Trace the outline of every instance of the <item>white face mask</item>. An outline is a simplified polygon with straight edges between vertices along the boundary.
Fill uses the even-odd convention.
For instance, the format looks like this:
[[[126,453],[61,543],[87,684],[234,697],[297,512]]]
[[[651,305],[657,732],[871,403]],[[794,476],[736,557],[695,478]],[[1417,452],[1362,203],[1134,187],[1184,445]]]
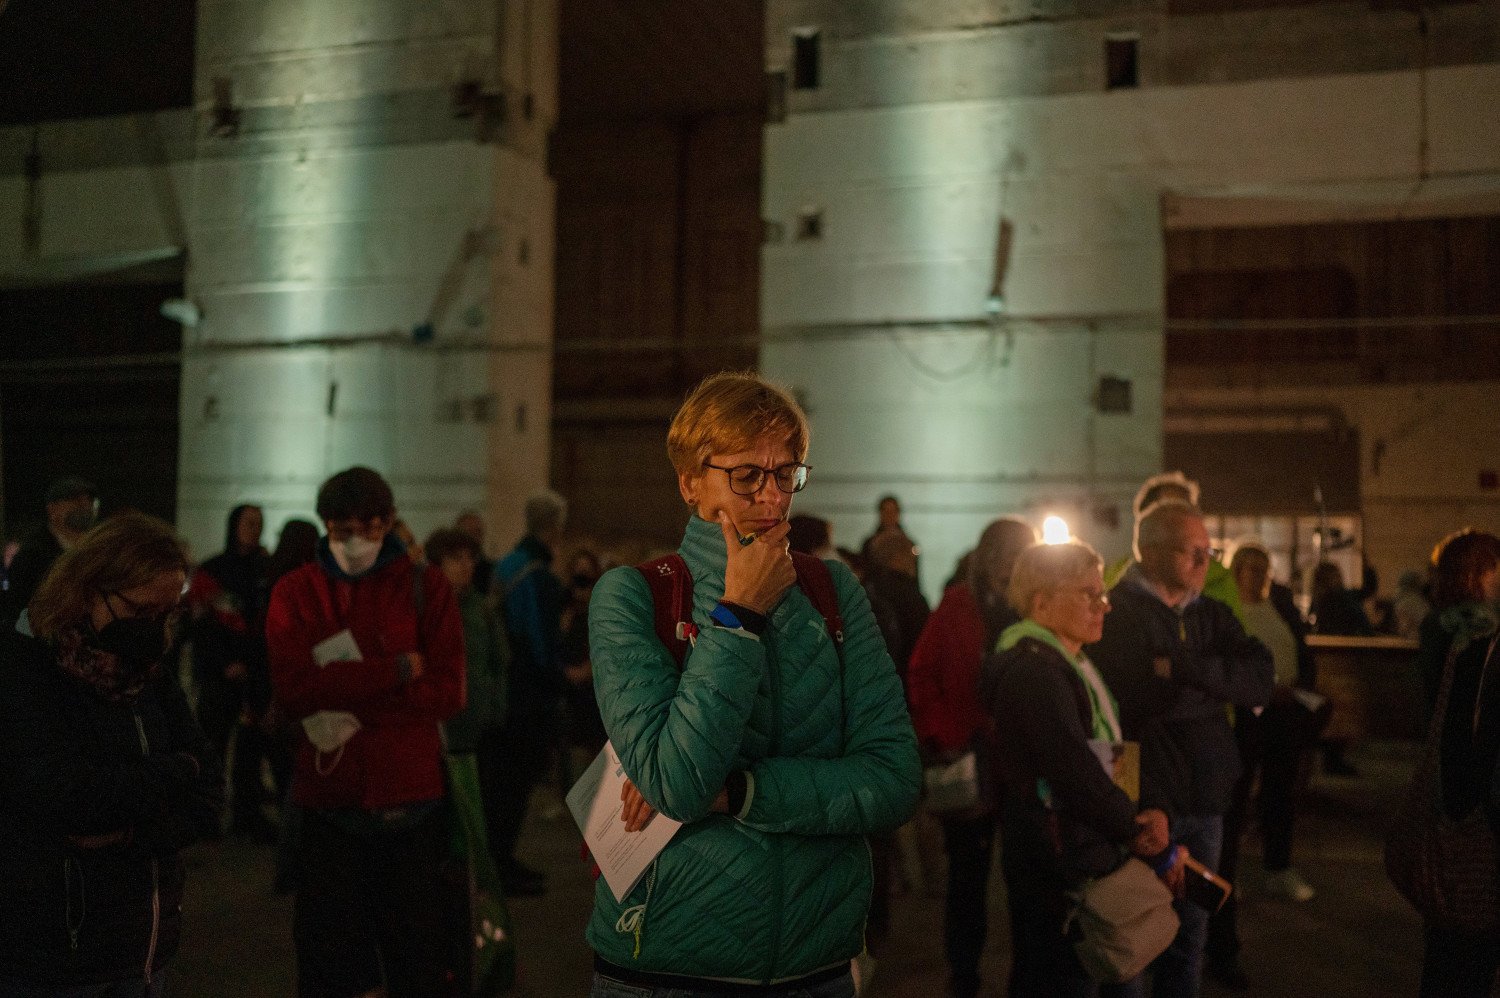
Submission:
[[[381,541],[370,540],[357,535],[352,535],[342,542],[330,542],[330,548],[334,558],[342,571],[348,576],[357,576],[366,572],[374,565],[382,546]]]
[[[302,719],[302,724],[309,740],[320,753],[327,753],[335,751],[349,740],[361,729],[362,725],[355,715],[340,711],[319,711]]]

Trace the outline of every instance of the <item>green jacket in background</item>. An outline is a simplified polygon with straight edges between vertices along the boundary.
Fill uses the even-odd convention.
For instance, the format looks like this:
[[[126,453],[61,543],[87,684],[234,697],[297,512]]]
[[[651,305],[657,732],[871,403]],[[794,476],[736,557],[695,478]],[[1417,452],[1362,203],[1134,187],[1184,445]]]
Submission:
[[[482,733],[503,724],[507,713],[510,649],[505,627],[497,612],[482,595],[470,588],[458,597],[465,638],[467,696],[465,708],[445,724],[449,752],[457,753],[474,752]]]
[[[693,575],[692,609],[699,636],[681,669],[655,635],[652,599],[645,581],[633,567],[605,573],[590,602],[590,641],[597,696],[607,732],[630,777],[657,811],[685,823],[640,884],[619,904],[601,877],[586,937],[600,958],[618,966],[645,972],[740,982],[771,983],[793,979],[846,962],[860,953],[871,890],[871,859],[864,836],[896,828],[911,816],[917,801],[921,770],[903,691],[861,587],[842,563],[830,562],[844,623],[843,665],[822,618],[799,588],[790,589],[775,608],[761,638],[718,627],[708,617],[723,592],[726,552],[721,526],[693,516],[679,551]],[[750,790],[740,817],[709,812],[733,770],[746,771]]]

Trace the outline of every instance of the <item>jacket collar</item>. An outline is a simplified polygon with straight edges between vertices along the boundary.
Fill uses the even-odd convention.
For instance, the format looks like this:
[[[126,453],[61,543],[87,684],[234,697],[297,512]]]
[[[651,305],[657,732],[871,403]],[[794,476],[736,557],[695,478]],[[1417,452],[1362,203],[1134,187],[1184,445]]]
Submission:
[[[694,512],[690,517],[678,552],[684,559],[694,580],[715,580],[722,584],[727,563],[727,552],[722,528],[718,523],[706,521]]]
[[[1156,602],[1178,614],[1182,614],[1201,596],[1201,592],[1195,591],[1189,593],[1185,599],[1175,606],[1167,603],[1157,586],[1146,577],[1138,562],[1132,562],[1121,579],[1119,585],[1128,585],[1148,595]]]

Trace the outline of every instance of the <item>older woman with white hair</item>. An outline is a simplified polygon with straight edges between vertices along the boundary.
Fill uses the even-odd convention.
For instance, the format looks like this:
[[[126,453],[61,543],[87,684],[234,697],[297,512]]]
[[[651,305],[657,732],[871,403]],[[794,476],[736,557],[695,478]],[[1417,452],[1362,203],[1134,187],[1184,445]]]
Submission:
[[[1088,743],[1122,741],[1118,710],[1107,686],[1081,649],[1099,638],[1110,605],[1102,577],[1103,561],[1089,545],[1074,541],[1058,545],[1035,545],[1023,551],[1012,568],[1008,598],[1023,619],[1001,633],[997,654],[986,660],[981,679],[984,700],[996,720],[1000,769],[1005,791],[1002,807],[1002,867],[1018,927],[1009,995],[1093,996],[1101,990],[1082,967],[1063,928],[1072,906],[1068,894],[1087,881],[1113,872],[1131,855],[1156,858],[1169,848],[1168,819],[1162,810],[1140,811],[1112,778]]]

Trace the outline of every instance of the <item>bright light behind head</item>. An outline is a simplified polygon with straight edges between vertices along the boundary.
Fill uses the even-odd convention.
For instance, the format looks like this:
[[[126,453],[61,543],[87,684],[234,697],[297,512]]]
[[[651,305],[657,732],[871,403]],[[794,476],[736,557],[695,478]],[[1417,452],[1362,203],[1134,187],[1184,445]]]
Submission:
[[[1044,518],[1042,530],[1044,543],[1050,545],[1062,544],[1068,542],[1071,538],[1069,526],[1060,516],[1051,515]]]

